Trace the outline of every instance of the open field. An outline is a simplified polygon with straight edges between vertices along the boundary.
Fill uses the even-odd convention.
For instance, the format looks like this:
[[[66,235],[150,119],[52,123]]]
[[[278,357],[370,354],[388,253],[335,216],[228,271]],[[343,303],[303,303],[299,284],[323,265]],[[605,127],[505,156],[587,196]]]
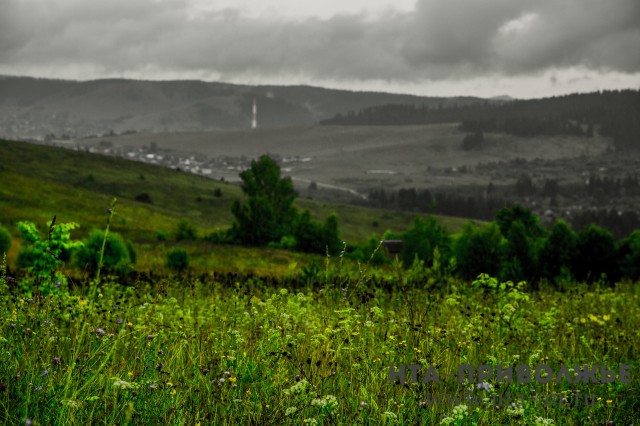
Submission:
[[[475,184],[488,184],[492,177],[485,173],[474,173],[473,168],[479,164],[506,161],[517,158],[526,159],[556,160],[599,155],[610,146],[610,141],[603,138],[590,139],[564,136],[527,138],[497,134],[485,135],[486,143],[482,150],[464,151],[460,145],[465,133],[457,130],[457,124],[438,124],[423,126],[314,126],[248,130],[222,130],[203,133],[139,134],[92,140],[78,140],[79,144],[97,146],[101,140],[108,140],[115,147],[130,147],[138,149],[155,143],[159,149],[168,149],[185,153],[200,153],[210,158],[229,157],[256,157],[265,153],[276,154],[283,157],[297,157],[311,159],[287,168],[287,173],[297,179],[339,186],[366,192],[367,188],[383,186],[387,189],[396,189],[404,186],[425,187],[446,187]],[[233,179],[237,174],[221,169],[214,171],[213,176]]]

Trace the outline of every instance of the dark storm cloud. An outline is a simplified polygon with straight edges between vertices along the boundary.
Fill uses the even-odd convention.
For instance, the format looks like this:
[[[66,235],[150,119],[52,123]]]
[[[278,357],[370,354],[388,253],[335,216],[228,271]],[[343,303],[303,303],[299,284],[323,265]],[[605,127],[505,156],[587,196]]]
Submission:
[[[5,70],[33,69],[56,66],[90,68],[107,74],[149,69],[177,72],[211,72],[226,78],[241,76],[304,76],[312,79],[355,80],[386,79],[398,81],[463,78],[497,74],[524,75],[542,70],[576,66],[605,71],[610,70],[633,73],[640,71],[640,56],[636,53],[640,42],[640,2],[636,0],[419,0],[411,13],[392,13],[374,19],[353,15],[338,15],[328,19],[289,19],[269,17],[249,17],[233,10],[194,14],[186,0],[120,0],[98,1],[74,0],[0,0],[0,67]]]

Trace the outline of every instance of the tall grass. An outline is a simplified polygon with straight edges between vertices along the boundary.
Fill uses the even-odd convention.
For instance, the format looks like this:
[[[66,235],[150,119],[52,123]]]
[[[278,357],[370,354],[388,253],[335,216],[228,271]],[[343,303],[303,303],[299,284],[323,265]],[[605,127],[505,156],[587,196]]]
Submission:
[[[608,423],[630,425],[639,407],[637,369],[640,350],[639,287],[625,282],[614,289],[578,286],[568,293],[547,292],[527,293],[522,286],[498,283],[485,276],[473,284],[453,281],[448,291],[414,285],[408,294],[408,276],[388,273],[386,287],[370,287],[369,272],[341,270],[340,260],[331,259],[320,284],[300,283],[299,288],[273,288],[257,279],[224,286],[214,280],[191,280],[176,276],[126,287],[107,277],[92,295],[92,286],[74,286],[69,292],[25,298],[3,284],[0,312],[0,421],[9,424],[132,424],[436,424],[479,425],[546,424],[575,425]],[[483,365],[547,364],[557,370],[560,366],[605,365],[615,370],[620,365],[632,365],[632,383],[586,384],[555,383],[541,384],[459,382],[444,375],[455,374],[460,364]],[[547,407],[528,402],[524,406],[474,407],[474,400],[433,403],[429,399],[439,396],[473,396],[476,402],[508,393],[515,395],[562,394],[570,404],[576,394],[593,396],[593,405]],[[443,382],[389,384],[389,368],[411,364],[434,365]]]

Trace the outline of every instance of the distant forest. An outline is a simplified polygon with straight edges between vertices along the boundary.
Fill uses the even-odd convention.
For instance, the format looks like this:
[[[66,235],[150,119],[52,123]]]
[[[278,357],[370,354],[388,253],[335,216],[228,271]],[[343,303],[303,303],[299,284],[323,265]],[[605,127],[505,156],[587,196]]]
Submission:
[[[640,90],[618,90],[581,94],[577,94],[539,99],[498,102],[487,100],[485,103],[447,106],[405,105],[393,104],[371,107],[358,111],[351,111],[345,115],[340,114],[319,123],[325,125],[416,125],[446,123],[460,123],[460,130],[475,134],[486,132],[498,132],[521,136],[572,135],[591,137],[597,134],[613,138],[617,150],[640,149]]]

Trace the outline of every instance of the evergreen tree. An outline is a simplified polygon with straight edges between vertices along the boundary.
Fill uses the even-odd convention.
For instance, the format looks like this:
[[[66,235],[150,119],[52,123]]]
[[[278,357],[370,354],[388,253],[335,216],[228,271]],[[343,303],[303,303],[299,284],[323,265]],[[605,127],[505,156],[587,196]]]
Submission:
[[[577,241],[577,237],[575,233],[566,222],[559,220],[554,225],[549,235],[544,241],[540,252],[539,261],[542,277],[546,278],[558,284],[558,279],[561,275],[563,278],[567,278],[566,274],[570,274],[571,269],[574,259]]]
[[[296,196],[290,177],[282,178],[280,168],[275,161],[268,156],[264,155],[257,161],[252,161],[250,169],[239,174],[243,182],[242,189],[246,197],[246,203],[234,202],[231,210],[236,218],[230,231],[232,239],[242,244],[255,245],[265,245],[273,241],[279,242],[283,236],[292,234],[294,221],[296,217],[296,209],[292,206]]]

